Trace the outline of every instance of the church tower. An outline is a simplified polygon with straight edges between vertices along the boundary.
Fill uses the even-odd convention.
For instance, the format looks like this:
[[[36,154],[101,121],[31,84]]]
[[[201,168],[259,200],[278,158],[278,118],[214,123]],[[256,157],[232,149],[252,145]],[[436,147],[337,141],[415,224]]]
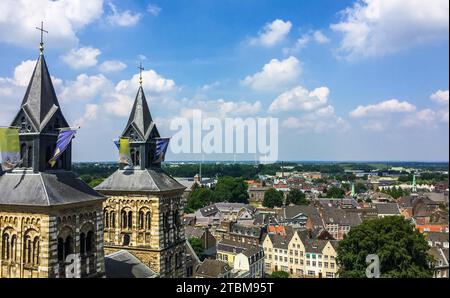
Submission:
[[[54,151],[60,129],[69,126],[61,111],[43,53],[43,44],[41,39],[41,51],[20,108],[11,125],[19,128],[19,137],[22,163],[9,173],[0,172],[0,277],[24,278],[87,277],[104,276],[103,228],[102,211],[102,202],[106,199],[87,185],[71,171],[71,149],[70,145],[52,169],[48,163]]]
[[[109,198],[104,202],[104,241],[105,253],[109,254],[125,248],[162,277],[184,277],[186,273],[185,260],[186,241],[180,216],[182,211],[181,197],[185,188],[161,169],[160,163],[153,163],[156,144],[156,138],[160,137],[158,130],[152,119],[142,85],[142,77],[129,119],[121,136],[129,138],[131,158],[133,162],[133,167],[121,167],[95,189]]]

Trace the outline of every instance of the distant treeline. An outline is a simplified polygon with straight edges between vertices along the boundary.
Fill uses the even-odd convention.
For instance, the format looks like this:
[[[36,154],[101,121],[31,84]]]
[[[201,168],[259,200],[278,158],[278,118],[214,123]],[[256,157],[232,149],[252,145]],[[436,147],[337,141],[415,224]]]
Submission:
[[[266,164],[236,163],[204,163],[201,167],[202,176],[205,177],[241,177],[245,179],[254,179],[261,175],[274,175],[278,172],[288,172],[292,171],[305,172],[320,172],[328,175],[336,180],[351,181],[355,180],[355,176],[351,173],[346,173],[345,170],[360,170],[367,172],[378,170],[380,172],[386,169],[386,165],[379,163],[328,163],[322,162],[314,163],[308,162],[303,164],[283,162],[283,163]],[[117,163],[74,163],[73,169],[85,182],[89,183],[93,180],[97,179],[96,183],[112,174],[118,167]],[[394,166],[415,167],[430,171],[422,174],[416,179],[436,182],[448,180],[448,175],[437,173],[432,173],[431,171],[448,171],[448,163],[396,163]],[[172,176],[177,177],[193,177],[200,172],[200,163],[175,164],[171,163],[166,163],[161,167]],[[405,172],[399,177],[401,182],[412,181],[412,175]],[[389,163],[390,167],[395,163]]]

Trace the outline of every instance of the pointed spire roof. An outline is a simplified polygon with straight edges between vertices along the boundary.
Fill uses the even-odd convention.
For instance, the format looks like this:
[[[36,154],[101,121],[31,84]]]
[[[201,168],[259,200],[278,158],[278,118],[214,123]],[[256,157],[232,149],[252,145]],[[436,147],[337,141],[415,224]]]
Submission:
[[[131,112],[128,122],[122,135],[125,136],[129,130],[131,125],[138,133],[145,142],[148,139],[153,128],[157,129],[156,128],[151,116],[150,112],[144,92],[142,86],[139,87]]]
[[[26,92],[21,105],[21,109],[25,112],[30,119],[36,131],[41,132],[48,122],[60,107],[45,60],[44,55],[41,53],[38,59]]]

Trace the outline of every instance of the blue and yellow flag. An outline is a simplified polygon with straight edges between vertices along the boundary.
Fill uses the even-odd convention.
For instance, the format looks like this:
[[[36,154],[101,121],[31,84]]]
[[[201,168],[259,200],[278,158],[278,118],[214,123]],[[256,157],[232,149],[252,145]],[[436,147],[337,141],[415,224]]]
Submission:
[[[5,171],[11,170],[21,163],[20,155],[19,134],[19,130],[16,128],[0,128],[0,149],[2,160],[1,166],[4,172]]]
[[[67,148],[71,141],[74,137],[76,133],[76,130],[72,129],[66,129],[68,130],[63,130],[59,133],[58,137],[55,151],[53,157],[49,160],[49,164],[53,167],[54,167],[57,161]]]
[[[119,140],[119,155],[120,153],[119,162],[121,164],[123,164],[131,166],[133,165],[131,158],[130,150],[130,146],[129,139],[127,138],[121,137]]]
[[[156,148],[153,160],[153,163],[160,163],[164,161],[165,159],[165,155],[169,144],[170,138],[159,138],[157,139],[156,140]]]

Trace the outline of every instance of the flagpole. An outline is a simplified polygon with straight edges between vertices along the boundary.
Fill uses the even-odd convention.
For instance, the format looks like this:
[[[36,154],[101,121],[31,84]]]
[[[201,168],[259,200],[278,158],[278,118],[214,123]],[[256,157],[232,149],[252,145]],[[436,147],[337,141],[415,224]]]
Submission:
[[[0,128],[15,128],[19,129],[22,127],[14,126],[0,126]]]
[[[63,130],[76,129],[80,129],[81,127],[82,126],[79,126],[75,127],[68,127],[56,128],[61,131]]]

